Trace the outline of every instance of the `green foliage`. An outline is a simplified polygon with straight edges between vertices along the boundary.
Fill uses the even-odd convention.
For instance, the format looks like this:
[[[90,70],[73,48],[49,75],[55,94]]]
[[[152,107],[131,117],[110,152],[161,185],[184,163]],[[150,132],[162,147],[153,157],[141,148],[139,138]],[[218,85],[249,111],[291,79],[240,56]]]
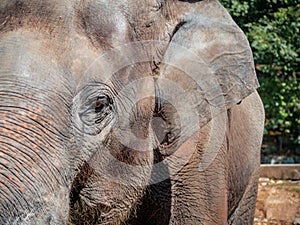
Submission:
[[[290,192],[293,192],[300,193],[300,189],[298,188],[294,188],[290,190],[292,191]]]
[[[300,0],[251,0],[247,1],[237,0],[222,0],[221,2],[227,9],[237,23],[244,31],[248,38],[252,48],[258,76],[261,86],[259,92],[264,102],[266,113],[266,133],[273,133],[283,135],[289,138],[295,143],[300,144],[300,84],[299,80],[300,70],[300,40],[299,36],[300,26]]]

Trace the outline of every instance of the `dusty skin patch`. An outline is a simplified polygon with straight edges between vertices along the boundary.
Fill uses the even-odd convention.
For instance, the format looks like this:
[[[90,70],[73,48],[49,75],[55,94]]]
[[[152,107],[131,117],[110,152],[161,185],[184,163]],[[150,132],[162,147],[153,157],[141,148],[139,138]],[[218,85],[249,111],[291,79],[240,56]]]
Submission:
[[[290,181],[274,180],[266,178],[260,178],[258,196],[256,206],[255,217],[255,221],[254,225],[296,225],[300,224],[300,181]]]

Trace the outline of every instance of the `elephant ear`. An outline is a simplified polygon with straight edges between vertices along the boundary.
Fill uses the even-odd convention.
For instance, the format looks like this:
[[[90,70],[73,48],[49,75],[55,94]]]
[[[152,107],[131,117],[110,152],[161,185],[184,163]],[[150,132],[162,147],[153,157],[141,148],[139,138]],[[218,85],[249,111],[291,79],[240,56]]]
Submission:
[[[252,54],[248,41],[241,29],[237,26],[225,9],[218,1],[211,0],[198,1],[192,0],[178,1],[169,1],[169,7],[173,17],[178,22],[168,47],[166,50],[160,70],[160,75],[157,81],[157,89],[159,98],[157,111],[166,122],[166,134],[169,138],[164,138],[164,144],[177,141],[181,144],[194,133],[206,124],[214,117],[236,105],[257,89],[259,85],[256,77]]]

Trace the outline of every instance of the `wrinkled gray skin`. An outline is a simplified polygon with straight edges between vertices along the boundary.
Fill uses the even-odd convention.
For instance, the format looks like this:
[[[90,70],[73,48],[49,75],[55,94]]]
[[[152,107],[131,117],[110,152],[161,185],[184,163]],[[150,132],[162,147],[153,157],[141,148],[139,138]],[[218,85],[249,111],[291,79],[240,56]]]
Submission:
[[[45,0],[2,0],[0,4],[0,214],[0,224],[45,225],[65,225],[70,218],[76,224],[252,224],[255,204],[259,171],[259,151],[262,137],[264,114],[261,101],[255,90],[257,86],[251,53],[245,37],[218,2],[213,0],[196,1],[162,0],[123,0],[119,1],[97,0]],[[105,65],[116,67],[119,60],[116,56],[127,59],[128,55],[103,57],[102,66],[91,67],[92,63],[101,55],[108,53],[116,46],[144,40],[158,40],[163,41],[144,48],[151,60],[119,69],[111,77]],[[190,67],[185,59],[187,55],[165,43],[177,43],[201,59],[201,67]],[[167,102],[169,90],[156,78],[163,78],[174,82],[185,90],[184,94],[173,94]],[[197,87],[203,80],[202,75],[216,75],[218,91],[206,84],[203,89]],[[169,102],[174,101],[187,112],[182,126],[178,118],[182,116]],[[145,77],[151,77],[140,81],[137,89],[123,89],[126,85]],[[191,81],[183,72],[185,68],[197,68]],[[126,136],[129,131],[144,141],[139,142]],[[163,123],[151,122],[154,117],[166,122],[162,130],[159,126]],[[73,219],[78,211],[87,222]],[[148,98],[141,98],[141,92],[147,92]],[[153,166],[163,161],[159,170]],[[116,162],[132,166],[127,169]],[[125,117],[130,118],[129,124],[123,121]],[[197,123],[188,118],[197,118]],[[164,179],[154,180],[161,175]],[[126,139],[126,145],[120,139]],[[192,103],[185,107],[186,102]]]

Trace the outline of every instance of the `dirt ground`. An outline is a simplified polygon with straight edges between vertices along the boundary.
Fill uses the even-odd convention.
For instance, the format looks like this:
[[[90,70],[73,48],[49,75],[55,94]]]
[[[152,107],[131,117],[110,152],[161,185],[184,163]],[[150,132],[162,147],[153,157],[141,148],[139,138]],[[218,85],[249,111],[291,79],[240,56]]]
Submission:
[[[259,185],[259,191],[256,206],[255,221],[254,225],[273,225],[277,224],[282,225],[300,225],[300,181],[290,181],[274,180],[266,178],[261,178]]]

